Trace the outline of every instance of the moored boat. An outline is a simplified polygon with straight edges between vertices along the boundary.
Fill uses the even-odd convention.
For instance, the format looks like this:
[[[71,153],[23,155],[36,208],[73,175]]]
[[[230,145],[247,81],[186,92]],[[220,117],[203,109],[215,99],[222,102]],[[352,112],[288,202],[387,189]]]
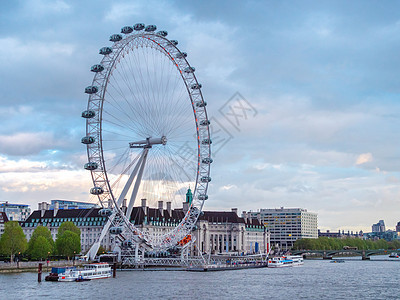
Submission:
[[[388,256],[391,258],[399,258],[399,254],[395,252],[393,252]]]
[[[68,266],[66,267],[52,267],[51,272],[45,277],[45,281],[58,281],[59,277],[59,275],[70,271],[71,270],[76,270],[76,267],[72,266]]]
[[[83,269],[68,270],[64,273],[58,274],[58,281],[64,281],[62,282],[73,281],[86,281],[94,279],[100,279],[107,278],[111,277],[111,267],[106,263],[95,263],[91,264],[84,265]]]

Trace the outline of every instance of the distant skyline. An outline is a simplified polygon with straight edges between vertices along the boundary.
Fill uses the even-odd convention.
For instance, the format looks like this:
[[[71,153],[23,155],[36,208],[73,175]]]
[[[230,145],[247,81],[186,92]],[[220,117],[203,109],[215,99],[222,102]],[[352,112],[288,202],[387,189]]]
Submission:
[[[90,174],[81,167],[87,160],[85,147],[79,141],[85,133],[85,122],[79,115],[87,106],[87,97],[82,90],[92,81],[91,65],[100,61],[99,49],[110,44],[108,37],[124,26],[142,22],[169,31],[169,38],[179,40],[179,48],[189,53],[189,60],[196,70],[214,127],[212,178],[205,210],[239,208],[239,212],[263,208],[300,207],[318,213],[319,229],[369,231],[372,225],[382,219],[388,228],[394,228],[400,219],[400,97],[399,71],[400,67],[400,4],[395,1],[217,1],[92,1],[32,0],[28,1],[3,1],[0,13],[0,45],[2,50],[0,76],[0,201],[31,204],[34,210],[38,202],[62,199],[81,201],[92,201],[89,190],[92,185]]]

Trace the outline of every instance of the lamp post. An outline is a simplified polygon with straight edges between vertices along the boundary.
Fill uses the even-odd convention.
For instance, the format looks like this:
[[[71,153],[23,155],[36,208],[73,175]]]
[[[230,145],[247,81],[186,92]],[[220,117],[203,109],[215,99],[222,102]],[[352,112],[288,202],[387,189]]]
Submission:
[[[75,264],[75,257],[76,251],[74,251],[73,263],[73,267]]]
[[[48,273],[49,265],[49,260],[50,252],[46,253],[48,254],[47,257],[47,271]]]

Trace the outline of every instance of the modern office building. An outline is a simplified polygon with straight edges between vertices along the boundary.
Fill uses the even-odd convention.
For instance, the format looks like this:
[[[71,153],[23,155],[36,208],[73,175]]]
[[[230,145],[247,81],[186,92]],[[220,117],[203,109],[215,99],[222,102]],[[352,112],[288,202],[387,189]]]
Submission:
[[[384,220],[379,220],[379,222],[375,224],[372,225],[372,233],[378,233],[385,232],[386,230]]]
[[[5,212],[9,221],[25,221],[28,217],[30,214],[31,209],[30,211],[29,205],[21,204],[14,204],[10,203],[7,201],[0,203],[0,212]]]
[[[396,226],[396,232],[400,233],[400,222],[398,222]]]
[[[292,248],[295,241],[302,238],[318,238],[318,234],[317,213],[309,212],[305,209],[299,208],[288,208],[280,207],[282,208],[270,209],[261,209],[256,212],[243,212],[242,216],[258,220],[263,223],[270,235],[271,246],[275,247],[276,250],[287,250]]]
[[[58,205],[58,209],[82,209],[99,208],[99,206],[98,205],[94,203],[84,202],[75,201],[67,200],[51,200],[51,205],[50,203],[49,209],[52,210]]]
[[[203,215],[198,218],[197,229],[192,233],[196,238],[196,242],[192,249],[192,254],[198,255],[198,251],[205,253],[221,253],[225,252],[248,253],[264,253],[269,251],[270,247],[269,233],[265,229],[264,225],[257,219],[244,218],[238,217],[236,208],[227,212],[215,211],[205,211]],[[39,203],[39,209],[33,212],[22,225],[25,235],[29,241],[33,232],[39,224],[49,228],[55,241],[59,226],[66,221],[74,222],[81,231],[81,245],[83,253],[87,252],[100,235],[104,225],[108,219],[97,214],[100,208],[80,209],[59,209],[56,204],[51,211],[49,203]],[[184,217],[189,207],[189,203],[183,203],[183,208],[177,209],[171,209],[171,203],[167,202],[165,208],[163,201],[159,202],[158,208],[151,208],[146,205],[146,199],[142,199],[142,205],[132,209],[130,221],[140,228],[151,233],[163,234],[177,226]],[[101,244],[107,250],[112,249],[114,244],[113,236],[107,233]],[[126,210],[125,200],[121,210]]]

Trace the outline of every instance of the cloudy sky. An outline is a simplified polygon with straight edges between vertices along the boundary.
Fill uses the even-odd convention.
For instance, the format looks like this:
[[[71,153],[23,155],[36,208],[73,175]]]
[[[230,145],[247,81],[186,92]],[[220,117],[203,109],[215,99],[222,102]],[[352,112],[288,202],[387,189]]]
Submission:
[[[87,106],[87,98],[82,89],[91,83],[90,66],[100,61],[98,49],[109,44],[108,36],[119,31],[122,26],[138,23],[154,24],[169,32],[169,37],[179,40],[179,48],[189,53],[188,59],[196,69],[213,123],[214,159],[210,196],[205,209],[229,209],[237,206],[240,211],[280,207],[301,207],[318,213],[320,229],[370,231],[371,224],[383,218],[390,229],[400,220],[400,118],[399,80],[400,60],[400,5],[394,1],[165,1],[61,1],[31,0],[27,1],[3,1],[0,13],[0,102],[0,201],[30,204],[36,210],[37,202],[58,199],[90,200],[91,175],[81,167],[86,161],[86,150],[79,140],[85,133],[85,124],[79,113]]]

